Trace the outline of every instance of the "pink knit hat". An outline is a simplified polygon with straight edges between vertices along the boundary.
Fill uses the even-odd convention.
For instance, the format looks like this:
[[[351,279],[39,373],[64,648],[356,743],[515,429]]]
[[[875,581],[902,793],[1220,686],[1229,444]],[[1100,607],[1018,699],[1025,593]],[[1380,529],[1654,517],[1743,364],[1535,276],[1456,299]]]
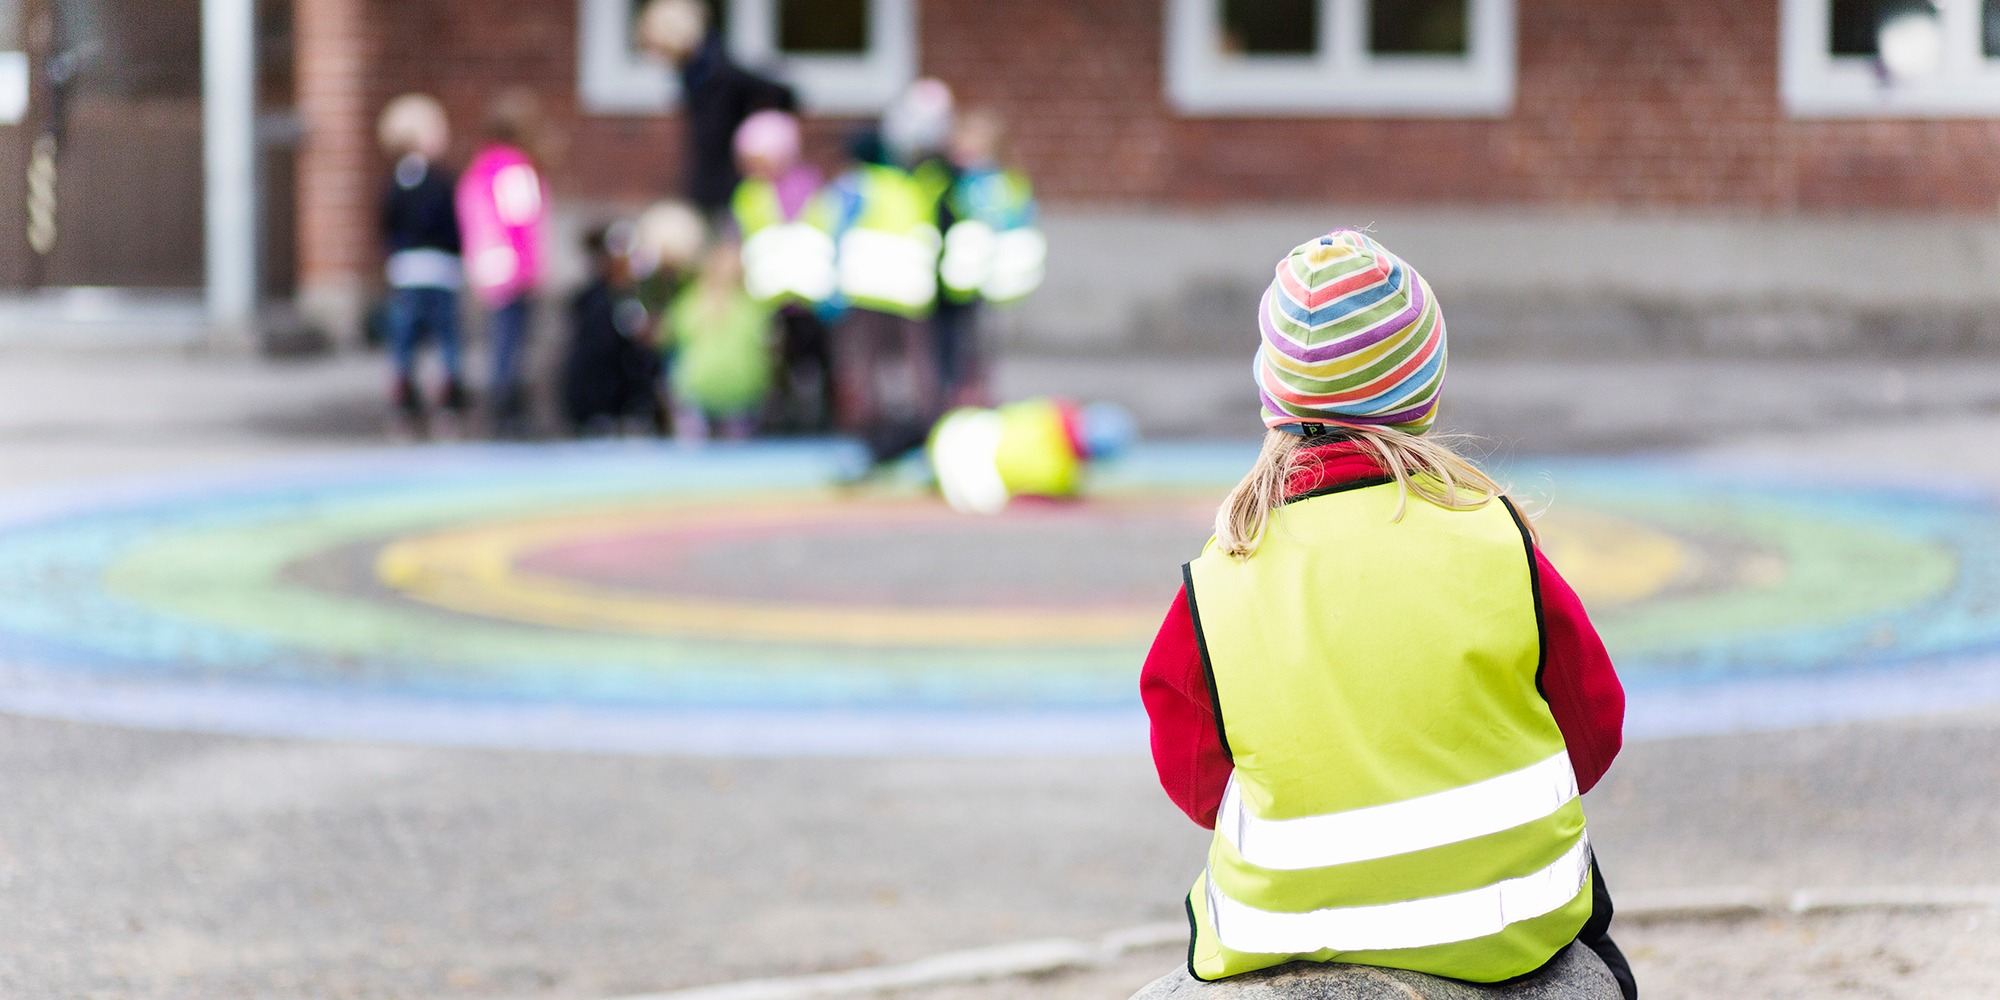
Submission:
[[[747,117],[735,132],[733,143],[735,155],[740,159],[759,158],[781,171],[795,164],[801,155],[801,139],[799,122],[793,114],[777,110],[761,110]]]

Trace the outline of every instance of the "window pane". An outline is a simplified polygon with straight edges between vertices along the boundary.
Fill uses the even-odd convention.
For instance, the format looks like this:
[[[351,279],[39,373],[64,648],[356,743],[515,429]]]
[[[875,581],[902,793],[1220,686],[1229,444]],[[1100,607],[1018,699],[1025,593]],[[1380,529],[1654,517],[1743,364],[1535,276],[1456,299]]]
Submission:
[[[1468,47],[1468,0],[1369,0],[1369,49],[1376,54],[1466,55]]]
[[[1318,49],[1318,0],[1222,0],[1222,51],[1232,55],[1311,55]]]
[[[2000,57],[2000,0],[1984,0],[1982,17],[1983,31],[1983,54],[1989,58]]]
[[[867,50],[869,19],[868,0],[778,0],[778,47],[783,52],[806,54],[865,54]]]
[[[1879,35],[1882,25],[1896,16],[1915,13],[1936,16],[1937,6],[1929,0],[1830,0],[1830,29],[1829,52],[1837,56],[1879,56]],[[1993,0],[1986,0],[1987,24],[1992,26],[1995,6]],[[1988,38],[1992,37],[1993,27],[1988,27]]]

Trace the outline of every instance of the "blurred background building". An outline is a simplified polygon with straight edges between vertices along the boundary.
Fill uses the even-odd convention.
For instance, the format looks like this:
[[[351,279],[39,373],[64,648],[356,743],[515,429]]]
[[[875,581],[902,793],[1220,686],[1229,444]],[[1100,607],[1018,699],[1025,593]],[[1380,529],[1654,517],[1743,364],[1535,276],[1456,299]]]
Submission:
[[[716,0],[718,22],[740,61],[781,74],[800,90],[815,156],[832,161],[841,135],[919,74],[947,80],[964,106],[993,108],[1010,123],[1006,154],[1036,179],[1052,248],[1048,285],[1015,319],[1017,342],[1052,349],[1198,348],[1241,329],[1266,274],[1246,267],[1333,223],[1373,223],[1449,297],[1460,346],[1563,351],[1945,351],[2000,346],[2000,164],[2000,0],[1750,0],[1733,4],[1555,0]],[[461,164],[488,96],[513,83],[538,90],[557,138],[547,173],[571,226],[678,191],[683,160],[671,75],[634,51],[635,0],[0,0],[0,338],[229,339],[305,322],[352,343],[377,279],[375,114],[395,93],[435,92],[454,116]]]

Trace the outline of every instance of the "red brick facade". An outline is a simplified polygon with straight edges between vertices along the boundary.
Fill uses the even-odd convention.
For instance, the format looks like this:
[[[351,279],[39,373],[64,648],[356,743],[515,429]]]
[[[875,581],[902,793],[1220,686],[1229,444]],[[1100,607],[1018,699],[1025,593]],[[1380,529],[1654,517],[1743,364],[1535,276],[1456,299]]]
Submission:
[[[1163,0],[921,0],[919,17],[921,69],[953,84],[965,104],[992,106],[1011,121],[1011,152],[1051,201],[1208,206],[1263,201],[1599,207],[1624,210],[1688,209],[1779,214],[1869,210],[1990,212],[2000,205],[2000,121],[1799,121],[1784,113],[1778,89],[1778,0],[1725,4],[1658,3],[1653,0],[1518,0],[1518,77],[1514,111],[1500,119],[1199,118],[1176,115],[1164,97]],[[560,194],[635,201],[673,190],[679,170],[678,126],[672,117],[603,117],[578,114],[576,0],[297,0],[300,104],[311,136],[302,193],[302,267],[308,284],[354,273],[368,254],[368,205],[382,165],[374,159],[366,120],[390,95],[414,88],[438,93],[456,118],[460,150],[469,147],[485,97],[506,83],[530,84],[543,93],[557,138],[551,174]],[[828,158],[843,123],[825,120],[812,129],[815,149]]]

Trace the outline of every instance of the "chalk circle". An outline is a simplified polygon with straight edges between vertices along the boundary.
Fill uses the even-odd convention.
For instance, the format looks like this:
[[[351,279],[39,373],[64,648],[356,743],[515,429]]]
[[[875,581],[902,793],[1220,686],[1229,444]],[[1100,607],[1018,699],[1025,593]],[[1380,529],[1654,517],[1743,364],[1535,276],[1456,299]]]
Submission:
[[[1149,446],[1099,471],[1081,504],[1015,507],[995,519],[955,514],[909,479],[855,492],[830,486],[839,448],[809,444],[690,452],[654,447],[447,448],[329,460],[286,468],[15,496],[0,508],[0,710],[137,725],[280,735],[655,753],[1015,753],[1143,750],[1135,671],[1177,585],[1176,565],[1198,551],[1217,500],[1250,459],[1241,446]],[[1541,546],[1588,603],[1631,692],[1635,735],[1857,718],[2000,699],[2000,625],[1989,610],[2000,591],[2000,522],[1986,496],[1770,482],[1755,471],[1654,462],[1548,462],[1560,498],[1538,522]]]

